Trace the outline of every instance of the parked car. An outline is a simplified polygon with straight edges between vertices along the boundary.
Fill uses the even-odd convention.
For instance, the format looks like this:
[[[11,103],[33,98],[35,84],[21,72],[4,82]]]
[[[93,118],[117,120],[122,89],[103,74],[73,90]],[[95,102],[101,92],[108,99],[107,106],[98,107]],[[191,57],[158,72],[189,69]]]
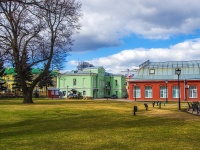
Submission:
[[[117,99],[119,97],[117,95],[113,95],[112,94],[111,99]]]
[[[128,94],[127,94],[122,98],[126,98],[127,99],[128,98]]]
[[[76,94],[72,94],[72,93],[68,95],[68,98],[77,98],[77,95]]]

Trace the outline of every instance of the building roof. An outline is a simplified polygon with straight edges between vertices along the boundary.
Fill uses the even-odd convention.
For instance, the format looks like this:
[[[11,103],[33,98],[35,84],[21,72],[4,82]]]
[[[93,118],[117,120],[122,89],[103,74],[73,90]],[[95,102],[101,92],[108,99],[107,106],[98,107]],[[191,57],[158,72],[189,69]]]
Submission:
[[[41,70],[37,68],[33,68],[31,71],[32,74],[38,74],[39,75],[42,71]]]
[[[182,61],[177,61],[159,62],[150,62],[149,60],[147,61],[146,61],[140,65],[139,66],[138,73],[133,76],[133,80],[172,80],[177,79],[178,76],[177,75],[175,72],[176,67],[181,69],[180,79],[194,80],[200,79],[200,60]]]
[[[89,71],[73,70],[63,73],[60,74],[62,75],[88,75],[95,74],[97,73],[93,73]]]
[[[16,74],[15,69],[13,68],[7,67],[9,68],[6,68],[4,73],[8,75],[11,75]],[[32,74],[35,74],[39,75],[42,71],[42,70],[37,68],[33,68],[31,71]],[[53,71],[50,73],[54,76],[55,76],[59,73],[57,71]]]
[[[83,68],[83,70],[92,69],[97,69],[101,68],[105,69],[101,66],[92,66],[94,67],[89,67]]]
[[[125,76],[121,74],[116,74],[105,72],[105,76]]]
[[[15,74],[15,72],[14,68],[7,67],[9,68],[6,68],[4,73],[8,75],[13,74]]]
[[[176,68],[181,67],[179,68],[188,67],[199,67],[200,65],[200,60],[183,61],[175,61],[159,62],[150,62],[148,59],[147,61],[143,63],[140,66],[139,64],[139,68]]]

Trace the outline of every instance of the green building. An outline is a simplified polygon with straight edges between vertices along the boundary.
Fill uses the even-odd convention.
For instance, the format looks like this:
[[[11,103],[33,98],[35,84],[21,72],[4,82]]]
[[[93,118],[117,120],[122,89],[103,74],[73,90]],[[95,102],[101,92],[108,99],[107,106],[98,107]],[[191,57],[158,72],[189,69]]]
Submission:
[[[64,97],[68,97],[66,96],[72,93],[75,94],[81,93],[80,94],[85,97],[100,98],[108,98],[112,96],[112,95],[116,95],[119,97],[117,98],[122,98],[126,96],[127,95],[126,84],[125,76],[121,75],[113,74],[105,72],[105,69],[102,67],[88,67],[80,70],[77,70],[59,74],[57,77],[57,88],[60,89],[60,92],[64,93]]]

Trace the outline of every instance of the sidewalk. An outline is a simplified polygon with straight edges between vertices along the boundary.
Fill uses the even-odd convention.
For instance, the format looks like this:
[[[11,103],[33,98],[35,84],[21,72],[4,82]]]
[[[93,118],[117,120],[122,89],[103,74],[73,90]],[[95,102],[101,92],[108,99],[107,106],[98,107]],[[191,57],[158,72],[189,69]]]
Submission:
[[[195,115],[200,116],[200,111],[198,114],[196,109],[194,112],[192,109],[188,109],[190,110],[187,110],[187,112],[192,114]]]

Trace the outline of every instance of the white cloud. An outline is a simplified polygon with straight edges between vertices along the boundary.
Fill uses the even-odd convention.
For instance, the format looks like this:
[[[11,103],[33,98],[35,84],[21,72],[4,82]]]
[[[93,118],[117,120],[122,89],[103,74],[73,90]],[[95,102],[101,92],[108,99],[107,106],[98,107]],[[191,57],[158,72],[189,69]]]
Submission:
[[[116,73],[121,73],[121,71],[128,69],[133,69],[138,68],[139,64],[143,63],[144,61],[149,60],[153,62],[175,61],[185,61],[189,60],[200,59],[200,39],[193,39],[195,40],[190,40],[170,46],[169,48],[155,48],[147,49],[141,48],[126,50],[124,50],[116,54],[111,55],[106,57],[96,58],[97,59],[88,60],[86,61],[92,64],[98,64],[98,66],[103,66],[106,70],[107,72]],[[72,61],[68,62],[71,64],[77,64],[77,61]]]
[[[131,34],[135,34],[141,36],[145,38],[162,39],[166,39],[173,35],[182,34],[186,34],[191,33],[195,30],[199,29],[200,25],[200,21],[199,0],[186,0],[182,1],[178,0],[174,0],[169,2],[169,0],[128,0],[88,0],[82,0],[82,11],[84,15],[81,20],[82,28],[80,31],[79,35],[76,36],[73,51],[85,51],[96,50],[103,47],[108,47],[119,46],[121,43],[119,39]]]

